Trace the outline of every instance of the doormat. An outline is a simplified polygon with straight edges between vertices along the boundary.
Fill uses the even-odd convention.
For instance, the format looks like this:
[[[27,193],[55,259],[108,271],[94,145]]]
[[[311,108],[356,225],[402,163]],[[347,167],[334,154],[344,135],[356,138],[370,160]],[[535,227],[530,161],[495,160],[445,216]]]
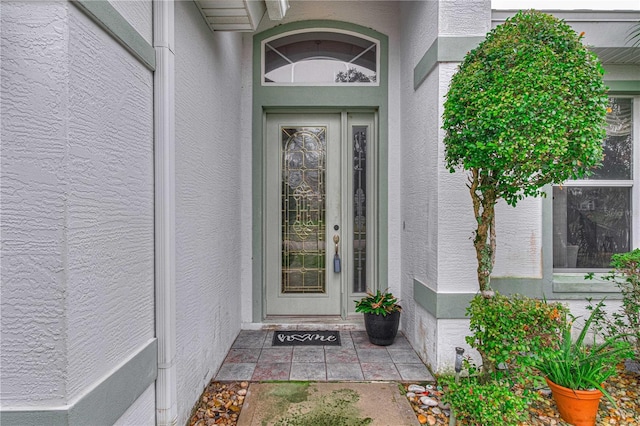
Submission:
[[[341,346],[340,335],[339,331],[274,331],[272,346]]]

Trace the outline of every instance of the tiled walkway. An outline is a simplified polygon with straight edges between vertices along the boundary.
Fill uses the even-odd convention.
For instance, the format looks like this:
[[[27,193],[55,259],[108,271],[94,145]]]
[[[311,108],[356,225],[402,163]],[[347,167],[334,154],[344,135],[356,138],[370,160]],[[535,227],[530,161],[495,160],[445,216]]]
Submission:
[[[253,331],[243,330],[239,334],[216,376],[217,381],[267,381],[271,380],[314,381],[392,381],[413,382],[434,381],[433,377],[404,336],[399,332],[393,345],[384,347],[374,345],[369,342],[365,331],[340,331],[341,346],[310,346],[272,347],[273,331]]]

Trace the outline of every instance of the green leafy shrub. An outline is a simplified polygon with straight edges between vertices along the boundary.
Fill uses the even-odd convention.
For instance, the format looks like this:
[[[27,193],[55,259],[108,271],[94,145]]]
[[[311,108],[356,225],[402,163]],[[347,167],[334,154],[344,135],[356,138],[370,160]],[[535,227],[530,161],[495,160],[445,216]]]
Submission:
[[[402,310],[401,306],[398,303],[398,299],[391,293],[387,291],[382,292],[378,289],[376,293],[368,292],[366,296],[358,301],[356,301],[356,312],[377,314],[385,316],[393,312],[398,312]]]
[[[496,373],[500,366],[506,373],[527,375],[537,360],[546,356],[559,347],[561,331],[566,327],[568,310],[562,303],[552,303],[519,295],[507,296],[497,293],[490,300],[478,295],[472,300],[466,312],[470,319],[470,330],[472,334],[466,337],[466,342],[481,354],[483,362],[484,376]]]
[[[513,206],[524,197],[542,195],[544,186],[582,177],[601,162],[607,101],[606,90],[602,79],[604,71],[597,57],[582,44],[581,37],[569,25],[550,15],[535,11],[520,12],[488,33],[485,40],[475,49],[468,53],[451,81],[444,106],[443,122],[446,165],[452,173],[459,168],[469,172],[469,189],[477,222],[474,240],[478,265],[477,273],[480,291],[490,295],[490,278],[495,258],[495,205],[500,198]]]
[[[585,339],[589,329],[602,307],[602,303],[598,303],[594,308],[585,323],[578,338],[573,342],[570,323],[563,329],[563,339],[559,348],[539,361],[536,366],[549,380],[561,386],[575,390],[585,390],[598,388],[615,406],[615,402],[602,386],[603,382],[617,373],[616,368],[621,361],[632,354],[629,343],[615,336],[611,336],[601,343],[594,342],[590,345],[585,345]]]
[[[607,315],[603,309],[595,309],[589,298],[590,305],[588,308],[594,313],[594,328],[600,332],[606,337],[618,337],[633,345],[636,359],[640,360],[640,248],[627,253],[613,254],[611,264],[612,270],[600,279],[615,283],[622,295],[622,306],[620,310]],[[593,279],[595,274],[591,273],[586,278]],[[604,303],[600,302],[604,308]]]
[[[504,379],[497,379],[482,383],[478,377],[474,375],[475,367],[465,360],[466,365],[471,375],[460,379],[457,383],[453,377],[444,377],[439,380],[445,387],[443,401],[450,404],[459,424],[484,426],[489,425],[517,425],[529,418],[528,407],[537,394],[518,387]]]

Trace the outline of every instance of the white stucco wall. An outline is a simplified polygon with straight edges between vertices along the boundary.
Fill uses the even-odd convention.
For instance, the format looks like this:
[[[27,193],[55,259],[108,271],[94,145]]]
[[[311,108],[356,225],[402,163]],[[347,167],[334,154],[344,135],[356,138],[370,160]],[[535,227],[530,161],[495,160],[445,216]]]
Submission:
[[[194,2],[175,2],[176,104],[176,316],[178,396],[178,424],[184,424],[199,395],[220,366],[240,328],[241,254],[243,250],[243,230],[251,230],[251,223],[242,223],[242,192],[251,192],[250,180],[245,188],[241,186],[241,169],[248,167],[240,139],[240,128],[249,127],[250,119],[242,120],[240,115],[241,63],[242,37],[239,33],[210,32]]]
[[[64,404],[67,398],[66,384],[67,378],[66,283],[66,258],[67,246],[64,229],[67,220],[66,203],[68,178],[65,172],[67,157],[68,62],[58,61],[67,54],[68,47],[66,30],[67,5],[51,4],[38,6],[25,2],[2,2],[0,6],[2,51],[1,72],[2,89],[0,103],[2,116],[0,157],[1,165],[1,265],[0,308],[1,312],[0,369],[1,402],[3,406],[22,406],[44,404]]]
[[[70,405],[108,376],[114,368],[154,337],[153,282],[153,148],[152,73],[70,3],[2,2],[2,208],[2,405],[9,407]]]
[[[415,347],[428,345],[436,335],[431,335],[428,342],[420,341],[424,336],[419,308],[413,301],[413,280],[416,279],[435,290],[437,285],[437,246],[438,242],[437,221],[438,198],[437,194],[438,170],[437,158],[438,124],[437,73],[431,73],[418,89],[414,91],[413,70],[437,36],[438,2],[402,2],[401,11],[401,94],[402,98],[401,117],[402,128],[401,159],[401,169],[402,270],[403,330]]]
[[[120,362],[123,356],[133,353],[154,336],[154,208],[153,163],[153,74],[75,7],[71,7],[69,23],[69,53],[70,57],[67,162],[67,212],[66,235],[68,248],[67,257],[67,304],[69,369],[68,392],[71,397],[79,394]]]
[[[439,107],[438,182],[439,203],[438,216],[438,292],[454,293],[463,292],[476,292],[477,286],[475,253],[471,239],[475,225],[471,200],[467,187],[467,177],[465,172],[450,173],[444,165],[445,153],[443,141],[445,133],[441,128],[442,124],[443,105],[451,77],[457,70],[457,63],[442,63],[437,66],[439,75]],[[491,20],[490,2],[486,0],[465,1],[461,0],[440,0],[439,21],[439,36],[483,36],[490,30]]]

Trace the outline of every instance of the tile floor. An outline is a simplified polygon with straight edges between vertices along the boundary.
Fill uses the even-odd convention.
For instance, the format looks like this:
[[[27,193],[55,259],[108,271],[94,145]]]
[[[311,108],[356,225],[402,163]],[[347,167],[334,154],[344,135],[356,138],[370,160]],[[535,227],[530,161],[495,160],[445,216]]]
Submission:
[[[434,381],[433,377],[402,333],[398,333],[394,343],[387,347],[373,345],[369,342],[365,331],[340,331],[341,346],[308,346],[272,347],[273,331],[255,331],[243,330],[236,339],[215,378],[220,381],[264,381],[277,380],[288,381],[390,381],[415,382]]]

